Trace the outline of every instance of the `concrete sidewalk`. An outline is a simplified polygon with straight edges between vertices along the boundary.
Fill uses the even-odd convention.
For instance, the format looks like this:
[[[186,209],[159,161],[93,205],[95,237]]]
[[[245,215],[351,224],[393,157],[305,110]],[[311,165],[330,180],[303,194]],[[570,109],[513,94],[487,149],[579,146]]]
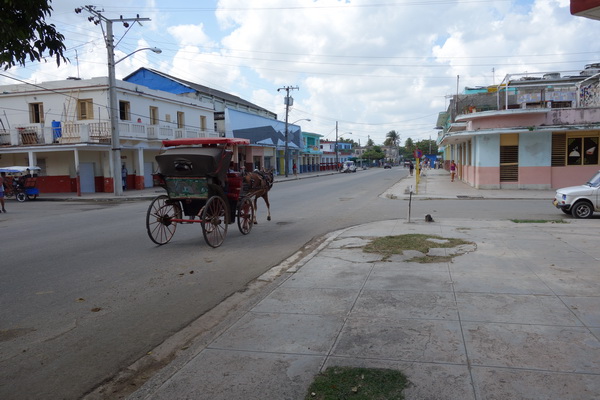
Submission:
[[[409,377],[412,386],[405,392],[408,399],[600,399],[600,252],[597,220],[570,220],[564,224],[518,224],[508,221],[446,220],[429,223],[392,220],[367,224],[331,233],[314,252],[300,259],[293,258],[256,280],[267,285],[208,330],[128,398],[133,399],[302,399],[315,375],[329,366],[340,365],[400,369]],[[364,253],[362,247],[373,237],[418,233],[465,239],[475,244],[458,249],[432,249],[429,254],[454,256],[453,261],[425,264],[408,261],[414,252],[384,260],[380,255]],[[475,191],[459,181],[450,183],[446,171],[429,173],[418,195],[455,198]],[[549,198],[549,191],[516,191],[523,195]],[[395,186],[396,199],[403,196],[409,177]],[[514,198],[515,193],[502,192],[493,195]],[[211,314],[196,322],[210,324]],[[475,192],[489,197],[491,191]]]

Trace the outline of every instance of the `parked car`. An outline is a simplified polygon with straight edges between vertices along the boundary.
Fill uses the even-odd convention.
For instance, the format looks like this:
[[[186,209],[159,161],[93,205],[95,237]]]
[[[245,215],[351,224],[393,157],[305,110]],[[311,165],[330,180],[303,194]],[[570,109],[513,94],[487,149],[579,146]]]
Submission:
[[[557,190],[553,204],[563,212],[571,215],[576,218],[591,218],[594,212],[600,212],[600,170],[588,182],[583,185],[563,188]]]
[[[384,169],[390,169],[392,168],[391,164],[387,163],[384,164]]]
[[[345,172],[343,173],[350,172],[356,172],[357,168],[354,162],[355,161],[345,161],[342,166],[342,168],[341,172]]]

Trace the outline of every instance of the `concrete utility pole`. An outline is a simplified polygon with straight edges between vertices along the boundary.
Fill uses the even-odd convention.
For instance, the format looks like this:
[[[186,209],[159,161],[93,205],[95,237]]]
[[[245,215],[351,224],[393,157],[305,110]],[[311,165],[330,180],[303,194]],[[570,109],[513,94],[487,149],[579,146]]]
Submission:
[[[88,20],[96,25],[106,23],[106,29],[105,40],[108,57],[109,101],[109,113],[111,129],[111,142],[112,150],[111,167],[114,190],[114,196],[123,196],[121,169],[121,151],[118,118],[119,109],[117,99],[116,86],[115,67],[116,63],[114,57],[114,42],[112,22],[122,22],[125,27],[129,28],[129,22],[151,21],[149,18],[140,18],[139,15],[134,18],[129,18],[109,19],[102,15],[101,12],[97,11],[95,6],[87,5],[82,7],[94,16],[88,17]],[[75,12],[80,13],[82,8],[76,8]]]
[[[289,167],[289,139],[288,124],[289,108],[293,103],[293,99],[289,95],[290,90],[299,90],[298,86],[295,87],[287,86],[286,87],[278,88],[277,91],[284,90],[286,91],[286,96],[284,102],[286,106],[285,125],[285,138],[284,159],[284,163],[285,177],[288,177]]]

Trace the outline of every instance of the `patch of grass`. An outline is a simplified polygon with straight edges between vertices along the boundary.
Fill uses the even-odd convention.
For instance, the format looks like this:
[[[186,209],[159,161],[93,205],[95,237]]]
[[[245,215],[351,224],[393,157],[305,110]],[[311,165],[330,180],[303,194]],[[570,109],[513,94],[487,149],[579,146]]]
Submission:
[[[407,250],[416,250],[424,254],[424,257],[416,257],[408,261],[425,262],[444,262],[453,257],[445,256],[432,256],[427,254],[431,248],[453,248],[461,245],[474,243],[465,240],[454,238],[444,238],[436,235],[416,234],[404,234],[406,235],[389,236],[381,237],[373,240],[363,248],[363,251],[370,253],[378,253],[384,255],[384,260],[395,254],[402,254]]]
[[[349,367],[336,367],[328,367],[327,370],[316,376],[305,397],[305,400],[332,400],[345,399],[368,400],[397,400],[404,399],[403,390],[408,385],[408,381],[405,375],[400,371],[385,369],[357,368]]]
[[[511,219],[510,221],[514,222],[515,223],[567,223],[566,221],[562,219],[550,220],[544,220],[524,219]]]

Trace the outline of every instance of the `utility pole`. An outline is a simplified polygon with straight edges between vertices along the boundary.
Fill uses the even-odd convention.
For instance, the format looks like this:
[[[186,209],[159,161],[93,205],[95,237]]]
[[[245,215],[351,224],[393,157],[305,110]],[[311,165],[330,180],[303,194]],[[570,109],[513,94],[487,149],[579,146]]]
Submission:
[[[335,150],[335,169],[338,170],[339,170],[339,165],[338,146],[338,121],[336,121],[336,138],[334,150]]]
[[[293,105],[293,99],[289,95],[290,90],[299,90],[298,86],[295,87],[287,86],[286,87],[278,88],[277,91],[284,90],[286,91],[286,96],[284,102],[286,106],[285,125],[285,138],[284,159],[284,163],[285,177],[288,177],[289,165],[289,138],[288,125],[289,107]]]
[[[104,37],[106,45],[108,58],[109,100],[109,114],[111,129],[111,141],[112,151],[111,166],[114,189],[114,196],[123,196],[121,169],[121,153],[120,138],[118,124],[118,108],[116,88],[114,49],[113,22],[122,22],[125,28],[129,28],[129,22],[151,21],[149,18],[140,18],[139,15],[134,18],[129,18],[109,19],[96,10],[96,6],[86,5],[83,8],[93,15],[87,18],[96,25],[100,24],[102,29],[102,22],[106,23],[106,33]],[[75,13],[81,13],[81,8],[75,8]]]

